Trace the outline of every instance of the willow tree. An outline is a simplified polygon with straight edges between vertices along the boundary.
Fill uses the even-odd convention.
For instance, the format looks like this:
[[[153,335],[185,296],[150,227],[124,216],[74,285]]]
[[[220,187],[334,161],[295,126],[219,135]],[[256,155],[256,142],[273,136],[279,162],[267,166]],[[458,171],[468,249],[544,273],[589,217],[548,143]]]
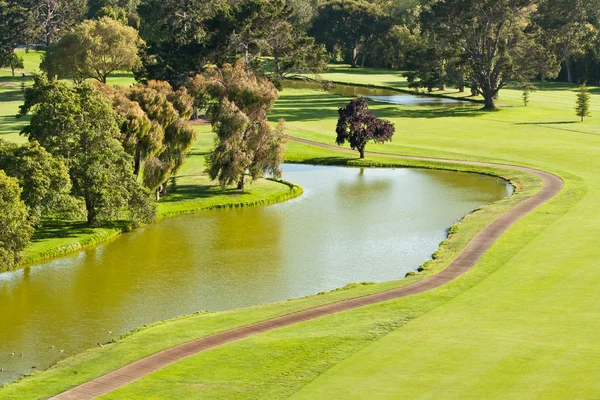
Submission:
[[[358,149],[361,160],[365,155],[365,147],[368,142],[384,143],[391,140],[395,132],[395,126],[387,120],[378,118],[368,110],[368,103],[365,98],[361,97],[349,102],[348,106],[338,109],[339,117],[336,129],[337,136],[336,143],[341,146],[348,142],[352,149]]]
[[[211,66],[201,75],[189,80],[188,86],[192,94],[196,97],[199,106],[206,107],[213,129],[216,134],[215,148],[210,152],[206,160],[208,173],[213,180],[218,180],[223,187],[237,183],[238,190],[244,190],[247,172],[254,181],[268,173],[277,178],[281,177],[280,165],[283,161],[286,139],[284,121],[280,120],[276,127],[272,127],[267,118],[267,111],[271,110],[279,94],[275,86],[266,79],[256,77],[252,72],[246,70],[240,62],[234,65],[226,64],[220,69]]]
[[[166,184],[169,178],[176,174],[182,165],[197,136],[196,132],[189,124],[189,119],[193,112],[194,101],[185,88],[174,90],[167,82],[151,81],[146,84],[138,84],[126,90],[125,95],[128,99],[138,104],[153,124],[157,124],[162,130],[162,137],[159,150],[154,154],[146,159],[143,169],[144,185],[154,191],[157,199],[160,200],[160,194],[166,192]],[[158,142],[152,145],[158,146]]]

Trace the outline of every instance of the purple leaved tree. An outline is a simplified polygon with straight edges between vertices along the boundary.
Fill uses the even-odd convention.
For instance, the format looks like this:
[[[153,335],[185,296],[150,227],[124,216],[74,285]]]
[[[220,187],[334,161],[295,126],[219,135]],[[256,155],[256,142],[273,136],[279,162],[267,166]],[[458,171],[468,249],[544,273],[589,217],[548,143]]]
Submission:
[[[348,142],[353,150],[358,150],[360,154],[360,159],[364,158],[365,146],[370,141],[378,143],[383,143],[391,140],[395,132],[395,126],[387,120],[378,118],[368,110],[368,103],[365,98],[361,97],[351,101],[347,106],[339,109],[339,117],[336,129],[337,136],[336,143],[341,146]]]

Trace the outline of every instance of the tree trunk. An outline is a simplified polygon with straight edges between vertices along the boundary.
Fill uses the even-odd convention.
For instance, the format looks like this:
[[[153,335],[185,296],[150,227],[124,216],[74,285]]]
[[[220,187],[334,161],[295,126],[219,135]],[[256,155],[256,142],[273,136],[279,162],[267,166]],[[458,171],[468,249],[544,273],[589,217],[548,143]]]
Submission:
[[[484,94],[485,103],[484,108],[486,110],[494,110],[496,109],[495,104],[494,95],[491,93],[487,91]]]
[[[139,142],[137,146],[136,145],[136,150],[134,160],[134,175],[138,178],[139,174],[141,167],[141,150]]]
[[[567,75],[568,83],[573,83],[573,77],[569,52],[569,51],[566,45],[563,50],[563,53],[565,61],[565,66],[567,70]]]
[[[357,68],[358,52],[358,48],[356,45],[353,49],[352,58],[351,68]]]
[[[242,175],[239,181],[238,182],[237,189],[243,191],[245,187],[245,174],[242,174]]]
[[[360,158],[363,159],[365,158],[365,152],[364,148],[365,147],[361,148],[358,149],[360,154]]]
[[[459,93],[464,93],[465,89],[465,85],[463,84],[459,84],[458,89]]]
[[[87,223],[88,225],[92,225],[96,222],[97,214],[96,216],[96,211],[91,202],[87,199],[86,198],[85,202],[87,213]]]
[[[199,119],[199,111],[198,107],[193,106],[193,112],[191,118],[191,120],[195,120],[194,121]]]
[[[14,79],[15,75],[15,69],[14,68],[10,69],[12,70],[12,76]]]
[[[442,81],[440,81],[439,87],[439,91],[445,91],[445,83],[442,79]]]

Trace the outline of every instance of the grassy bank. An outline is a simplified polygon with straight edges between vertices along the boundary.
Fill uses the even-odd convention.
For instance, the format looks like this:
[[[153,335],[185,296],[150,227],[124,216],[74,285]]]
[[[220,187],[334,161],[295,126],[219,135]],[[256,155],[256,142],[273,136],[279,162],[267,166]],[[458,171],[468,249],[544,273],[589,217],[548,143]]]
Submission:
[[[452,234],[441,246],[434,261],[428,262],[423,272],[404,280],[370,285],[351,285],[345,289],[297,300],[227,312],[193,315],[159,323],[126,335],[101,349],[94,349],[64,361],[49,370],[38,373],[19,382],[11,384],[2,389],[0,393],[17,398],[42,398],[115,369],[132,361],[184,342],[214,333],[255,322],[341,300],[387,290],[414,282],[439,271],[484,227],[491,221],[519,202],[537,192],[541,184],[535,176],[507,170],[458,166],[462,170],[505,176],[517,189],[516,196],[489,206],[470,215],[452,229]],[[323,157],[332,164],[354,166],[369,166],[380,165],[395,166],[416,164],[397,159],[375,158],[368,160],[358,160],[354,156],[289,142],[287,158],[296,162],[314,162],[317,157]],[[387,317],[377,316],[368,325],[386,324]],[[439,163],[435,167],[456,169],[456,166]],[[430,163],[415,163],[423,167],[432,167]],[[150,396],[151,389],[140,397]],[[364,340],[364,331],[357,334]],[[379,337],[369,335],[369,341]],[[387,330],[381,329],[380,334]]]
[[[530,107],[519,106],[520,91],[508,89],[501,92],[501,102],[507,106],[499,113],[480,113],[476,107],[408,107],[373,103],[370,110],[395,122],[398,131],[393,143],[368,146],[368,150],[388,153],[519,164],[546,170],[563,178],[565,185],[561,194],[510,228],[469,273],[433,291],[326,317],[252,337],[187,358],[104,397],[113,399],[180,398],[226,399],[253,398],[538,398],[542,399],[593,398],[600,396],[596,362],[600,357],[600,317],[596,243],[600,233],[600,180],[600,125],[594,117],[584,123],[576,123],[572,87],[548,85],[533,95]],[[424,272],[404,280],[351,288],[304,299],[234,311],[185,317],[144,329],[103,348],[93,350],[64,361],[50,369],[0,389],[0,398],[43,398],[152,353],[198,337],[302,309],[404,285],[441,270],[480,229],[517,202],[539,190],[539,182],[529,176],[509,171],[479,171],[504,175],[520,189],[515,197],[472,214],[458,225]],[[337,108],[349,100],[323,92],[291,90],[284,92],[270,118],[284,117],[293,136],[333,144]],[[287,155],[290,160],[351,165],[359,162],[349,155],[290,142]],[[368,71],[339,72],[344,80],[385,85],[399,85],[396,72]],[[378,157],[367,161],[384,164],[402,163],[397,160]],[[600,113],[600,98],[593,93],[592,114]]]
[[[303,189],[290,183],[262,179],[253,183],[243,192],[229,188],[224,189],[210,180],[204,172],[204,158],[212,144],[213,135],[209,126],[200,127],[199,137],[177,177],[175,190],[163,198],[158,205],[158,218],[161,219],[181,214],[213,209],[257,206],[280,202],[301,195]],[[91,227],[79,221],[50,221],[42,227],[36,230],[32,238],[31,245],[26,249],[22,267],[55,257],[67,254],[105,241],[130,229],[130,224],[126,221],[95,227]]]

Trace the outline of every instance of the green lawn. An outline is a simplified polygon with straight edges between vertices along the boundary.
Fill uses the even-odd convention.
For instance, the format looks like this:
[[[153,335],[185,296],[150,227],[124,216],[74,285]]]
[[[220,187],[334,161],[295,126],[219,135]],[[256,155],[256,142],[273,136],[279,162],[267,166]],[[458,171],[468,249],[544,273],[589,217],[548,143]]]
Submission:
[[[447,398],[552,399],[600,397],[598,366],[600,358],[600,276],[596,250],[600,229],[600,122],[600,97],[593,87],[593,117],[584,123],[575,122],[573,86],[544,84],[533,96],[529,108],[521,107],[519,90],[504,89],[499,100],[504,106],[501,112],[481,113],[476,106],[460,108],[424,108],[371,104],[371,111],[396,123],[397,132],[393,143],[367,146],[370,151],[471,160],[496,161],[530,166],[555,173],[566,181],[562,194],[516,224],[487,252],[472,271],[441,288],[422,294],[314,320],[252,337],[190,357],[105,396],[111,399],[201,398],[205,399],[338,398]],[[523,187],[516,196],[467,217],[424,273],[403,281],[358,287],[329,294],[250,309],[180,318],[136,333],[102,349],[95,349],[0,390],[0,398],[42,398],[158,350],[211,333],[320,304],[400,286],[442,269],[475,233],[490,220],[539,188],[539,182],[527,176],[497,170]],[[290,90],[284,92],[270,118],[285,117],[291,135],[333,144],[336,109],[349,100],[321,92]],[[350,163],[348,155],[290,143],[287,156],[293,160]],[[396,85],[397,74],[384,71],[334,71],[349,82]],[[380,157],[372,162],[391,163],[398,161]]]

